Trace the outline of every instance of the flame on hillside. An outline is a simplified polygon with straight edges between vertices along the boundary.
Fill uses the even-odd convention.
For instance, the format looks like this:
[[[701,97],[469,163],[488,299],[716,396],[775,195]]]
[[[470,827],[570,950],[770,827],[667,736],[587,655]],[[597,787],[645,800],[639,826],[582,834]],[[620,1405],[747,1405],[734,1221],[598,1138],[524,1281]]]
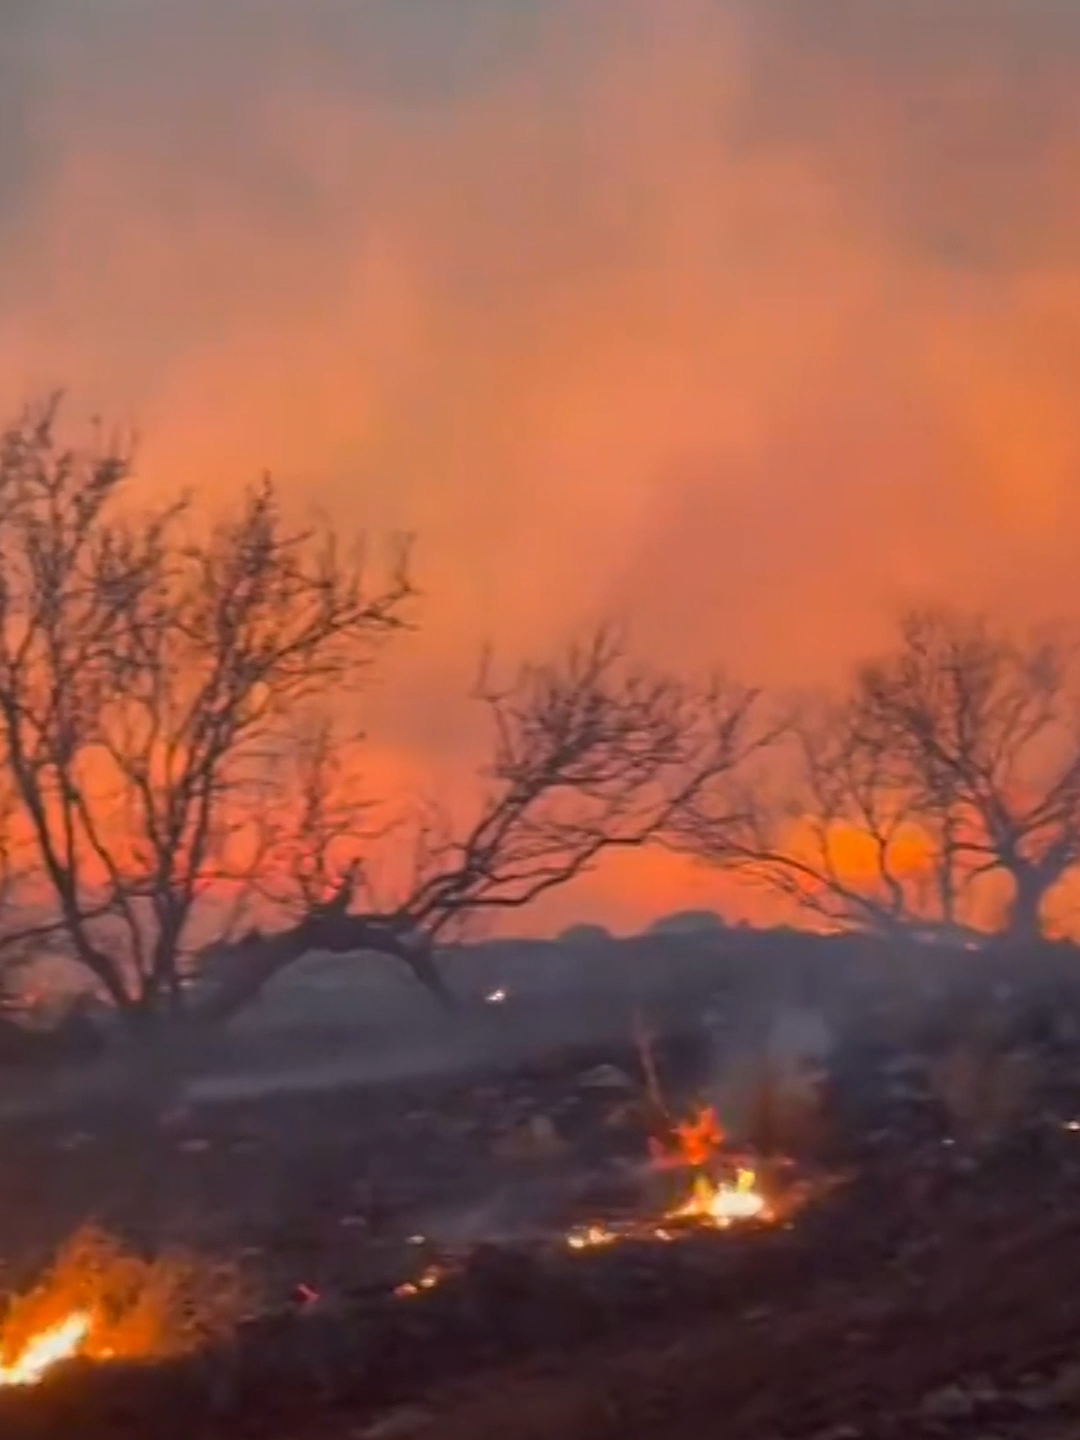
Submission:
[[[102,1232],[88,1227],[76,1233],[59,1252],[51,1268],[31,1290],[8,1298],[0,1323],[0,1388],[40,1384],[58,1365],[77,1360],[92,1362],[133,1361],[181,1354],[232,1330],[242,1317],[248,1298],[236,1272],[176,1251],[148,1261],[125,1251],[114,1239]]]

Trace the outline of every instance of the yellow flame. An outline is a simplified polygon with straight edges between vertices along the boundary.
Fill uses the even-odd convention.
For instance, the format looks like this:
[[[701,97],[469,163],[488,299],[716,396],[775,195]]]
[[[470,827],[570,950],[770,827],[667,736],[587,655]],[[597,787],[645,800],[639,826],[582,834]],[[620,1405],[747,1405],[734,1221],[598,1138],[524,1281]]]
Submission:
[[[695,1178],[690,1196],[663,1218],[672,1221],[691,1221],[707,1228],[726,1229],[738,1223],[756,1219],[767,1220],[771,1218],[768,1203],[757,1187],[757,1174],[751,1169],[739,1168],[732,1183],[717,1183],[702,1174]],[[647,1237],[665,1241],[672,1241],[676,1236],[662,1224],[658,1225],[631,1225],[624,1229],[611,1229],[599,1223],[578,1227],[566,1233],[565,1242],[569,1250],[580,1251],[615,1244],[621,1240]]]
[[[722,1183],[718,1185],[703,1175],[695,1179],[691,1194],[685,1202],[673,1212],[673,1218],[700,1219],[724,1229],[738,1221],[764,1217],[768,1211],[764,1197],[757,1189],[757,1176],[751,1169],[738,1169],[734,1184]]]
[[[88,1312],[76,1312],[31,1339],[13,1362],[0,1365],[0,1386],[28,1386],[38,1384],[55,1365],[74,1358],[79,1354],[89,1335],[91,1327],[91,1318]]]
[[[251,1310],[254,1294],[233,1266],[218,1266],[183,1252],[170,1252],[150,1261],[129,1253],[112,1237],[89,1226],[71,1236],[37,1284],[23,1293],[4,1296],[0,1305],[0,1387],[36,1385],[53,1366],[76,1357],[100,1364],[116,1360],[140,1360],[185,1353],[213,1338],[226,1338]]]

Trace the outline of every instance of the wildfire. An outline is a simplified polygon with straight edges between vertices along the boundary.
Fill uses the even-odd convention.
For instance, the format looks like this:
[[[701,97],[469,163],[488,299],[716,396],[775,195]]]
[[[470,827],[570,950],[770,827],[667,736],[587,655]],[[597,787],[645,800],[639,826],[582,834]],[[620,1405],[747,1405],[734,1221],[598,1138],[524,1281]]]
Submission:
[[[76,1312],[31,1338],[11,1363],[0,1363],[0,1387],[36,1385],[56,1365],[75,1358],[81,1354],[91,1333],[92,1317],[88,1312]]]
[[[723,1144],[724,1135],[713,1107],[705,1107],[695,1117],[677,1124],[673,1129],[678,1150],[677,1159],[683,1164],[694,1167],[704,1165]]]
[[[657,1169],[673,1169],[698,1168],[706,1165],[723,1145],[725,1136],[715,1111],[711,1106],[705,1106],[690,1118],[674,1123],[666,1140],[649,1139],[650,1163]]]
[[[650,1145],[650,1159],[654,1169],[691,1172],[692,1177],[689,1194],[654,1222],[607,1225],[594,1223],[573,1229],[565,1236],[567,1247],[578,1252],[610,1245],[625,1239],[645,1239],[669,1242],[689,1227],[725,1230],[736,1224],[773,1219],[773,1213],[759,1182],[758,1174],[749,1164],[736,1165],[732,1178],[717,1178],[713,1172],[726,1137],[712,1108],[707,1106],[692,1117],[672,1126],[667,1144],[654,1140]]]
[[[696,1176],[691,1193],[684,1203],[671,1212],[671,1219],[696,1219],[719,1228],[727,1228],[739,1221],[768,1218],[768,1206],[765,1198],[757,1188],[757,1175],[752,1169],[739,1168],[734,1183],[716,1183],[703,1175]]]
[[[198,1346],[202,1340],[229,1333],[242,1316],[251,1298],[231,1267],[218,1268],[192,1256],[174,1253],[149,1261],[125,1252],[112,1238],[89,1227],[75,1234],[59,1253],[49,1272],[28,1293],[10,1297],[0,1316],[0,1387],[37,1386],[58,1366],[77,1359],[95,1362],[142,1359],[180,1353]]]
[[[653,1150],[653,1162],[663,1168],[685,1168],[695,1172],[690,1195],[669,1214],[671,1220],[695,1221],[726,1229],[735,1222],[768,1218],[769,1210],[767,1202],[759,1187],[757,1172],[752,1167],[741,1164],[736,1166],[733,1180],[717,1180],[708,1171],[724,1144],[726,1137],[713,1108],[706,1106],[688,1120],[676,1124],[672,1129],[673,1151]]]

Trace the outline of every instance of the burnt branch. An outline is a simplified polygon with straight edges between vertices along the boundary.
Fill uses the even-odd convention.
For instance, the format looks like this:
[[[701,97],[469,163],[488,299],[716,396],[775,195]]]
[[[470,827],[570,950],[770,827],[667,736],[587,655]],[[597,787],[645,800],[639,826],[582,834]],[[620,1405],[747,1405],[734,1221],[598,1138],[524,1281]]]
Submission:
[[[507,685],[499,686],[485,666],[475,696],[487,712],[493,741],[492,757],[481,773],[484,794],[473,822],[455,837],[428,837],[425,867],[406,903],[410,913],[435,933],[456,913],[520,908],[587,871],[603,852],[664,840],[678,815],[697,797],[731,778],[758,738],[750,734],[756,694],[718,681],[702,693],[675,679],[628,663],[615,632],[604,628],[554,664],[524,667]]]
[[[434,806],[427,809],[407,849],[414,863],[394,903],[378,908],[357,908],[366,846],[354,830],[352,868],[329,907],[310,904],[293,926],[214,949],[211,965],[219,981],[204,1001],[207,1010],[220,1017],[239,1007],[284,966],[313,949],[336,953],[372,950],[396,956],[445,999],[434,961],[437,945],[491,914],[523,908],[551,889],[573,882],[611,850],[671,842],[679,816],[708,790],[714,802],[748,756],[770,738],[756,723],[756,695],[719,681],[701,691],[628,661],[615,631],[604,628],[551,664],[526,666],[501,684],[485,663],[474,696],[487,715],[492,739],[491,757],[478,776],[480,793],[472,818],[460,826]],[[324,854],[327,837],[336,844],[339,871],[349,851],[340,834],[312,809],[305,818],[314,828],[300,843],[309,856]],[[719,834],[720,810],[713,817]]]

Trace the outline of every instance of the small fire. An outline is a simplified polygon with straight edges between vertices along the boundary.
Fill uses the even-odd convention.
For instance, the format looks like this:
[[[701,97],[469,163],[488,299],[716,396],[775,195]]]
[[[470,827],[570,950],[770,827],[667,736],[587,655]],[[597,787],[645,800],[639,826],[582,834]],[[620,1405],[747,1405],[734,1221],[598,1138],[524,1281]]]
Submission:
[[[736,1222],[754,1219],[767,1219],[769,1213],[766,1199],[757,1188],[757,1175],[752,1169],[738,1168],[734,1183],[717,1183],[703,1175],[696,1176],[691,1193],[687,1200],[673,1211],[670,1218],[698,1220],[719,1228],[727,1228]]]
[[[724,1135],[713,1107],[704,1107],[695,1118],[675,1125],[675,1137],[684,1163],[690,1166],[704,1165],[724,1141]]]
[[[233,1266],[220,1267],[178,1251],[147,1260],[129,1253],[109,1235],[87,1227],[70,1238],[40,1282],[25,1294],[10,1296],[0,1310],[0,1388],[40,1384],[55,1367],[77,1359],[100,1363],[117,1360],[137,1360],[182,1353],[195,1348],[206,1339],[229,1334],[247,1311],[252,1297]]]
[[[725,1137],[714,1109],[706,1105],[694,1117],[673,1124],[667,1144],[656,1139],[650,1140],[650,1159],[655,1168],[662,1169],[696,1168],[705,1165],[722,1145]]]
[[[754,1221],[767,1222],[775,1216],[759,1184],[758,1174],[749,1164],[736,1165],[732,1178],[715,1179],[718,1156],[726,1138],[713,1108],[704,1106],[696,1115],[672,1126],[666,1143],[654,1140],[650,1146],[651,1165],[657,1169],[692,1173],[689,1195],[654,1222],[606,1225],[596,1223],[572,1229],[566,1236],[566,1246],[575,1251],[590,1250],[628,1239],[671,1241],[688,1228],[725,1230],[735,1225]]]
[[[4,1387],[37,1385],[55,1365],[77,1358],[82,1353],[91,1332],[92,1318],[88,1312],[75,1312],[30,1339],[12,1362],[0,1364],[0,1386]]]
[[[654,1162],[664,1168],[685,1168],[696,1172],[690,1194],[685,1201],[673,1210],[669,1218],[676,1220],[693,1220],[719,1228],[727,1228],[735,1222],[769,1218],[767,1201],[759,1189],[757,1172],[749,1166],[737,1165],[733,1180],[716,1180],[706,1170],[727,1139],[714,1109],[706,1106],[690,1119],[673,1126],[674,1153],[654,1152]]]

